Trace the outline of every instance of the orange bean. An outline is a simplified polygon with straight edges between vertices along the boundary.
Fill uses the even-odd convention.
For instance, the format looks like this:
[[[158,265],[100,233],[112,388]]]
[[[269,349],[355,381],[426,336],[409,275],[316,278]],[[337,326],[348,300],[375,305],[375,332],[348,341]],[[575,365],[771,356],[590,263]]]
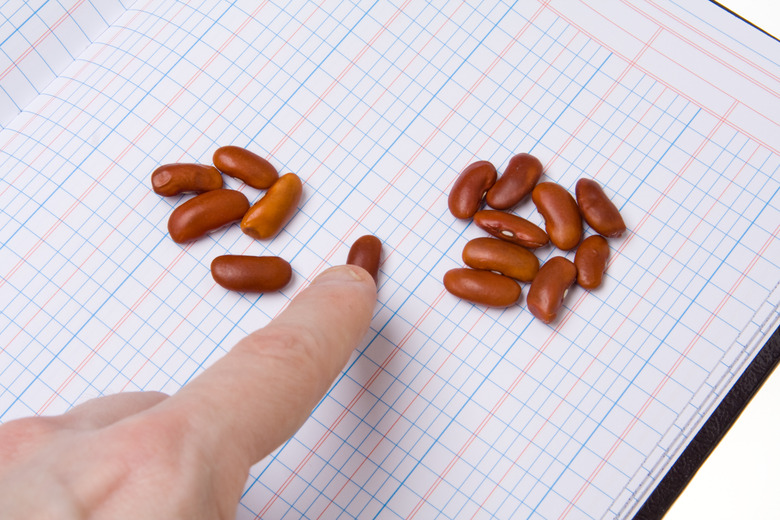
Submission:
[[[471,268],[496,272],[523,282],[529,282],[533,280],[539,269],[539,262],[536,256],[527,249],[512,243],[486,237],[481,237],[469,241],[465,246],[462,253],[462,257],[465,264]]]
[[[575,256],[574,263],[577,269],[577,281],[580,286],[586,289],[595,289],[600,285],[606,268],[609,255],[609,246],[606,239],[600,235],[592,235],[583,240],[577,249]]]
[[[575,248],[580,241],[582,233],[582,221],[577,203],[569,192],[561,186],[552,182],[544,182],[537,185],[532,192],[532,199],[537,209],[543,216],[547,233],[551,242],[560,249],[569,250]]]
[[[259,189],[266,189],[272,186],[279,177],[277,170],[270,162],[248,150],[240,147],[231,145],[218,148],[213,155],[213,162],[217,169],[224,174],[238,179],[250,186]]]
[[[382,244],[378,238],[372,235],[366,235],[357,239],[353,244],[349,251],[346,263],[350,265],[355,265],[363,268],[371,274],[376,284],[377,283],[378,271],[381,258]]]
[[[249,203],[245,195],[239,191],[226,189],[217,189],[200,194],[188,200],[173,210],[169,218],[168,227],[171,238],[178,243],[182,243],[199,238],[226,225],[241,219],[249,208]]]
[[[508,209],[514,206],[530,194],[542,175],[543,167],[540,161],[532,155],[525,153],[521,153],[512,157],[503,173],[498,178],[493,187],[488,190],[486,196],[486,202],[492,208],[500,210]]]
[[[539,248],[547,244],[550,241],[547,235],[541,228],[529,221],[521,217],[501,211],[493,210],[480,210],[474,216],[474,221],[477,226],[486,231],[497,238],[531,249]]]
[[[151,176],[151,182],[154,192],[163,196],[174,196],[188,192],[200,193],[221,188],[223,184],[223,180],[219,171],[214,166],[190,163],[172,163],[163,165],[155,169]]]
[[[575,281],[577,276],[577,270],[574,263],[564,257],[558,256],[550,259],[542,265],[529,289],[527,297],[527,304],[530,311],[538,318],[548,324],[555,320],[568,290]]]
[[[275,236],[295,213],[302,194],[302,184],[300,178],[291,172],[279,178],[260,200],[253,205],[246,213],[241,222],[241,228],[244,233],[256,239],[266,239]]]
[[[460,219],[469,219],[479,210],[486,192],[496,183],[497,172],[493,164],[487,161],[478,161],[467,166],[460,174],[453,185],[448,198],[448,207],[453,216]]]
[[[626,226],[616,206],[608,198],[599,184],[595,180],[582,178],[578,181],[575,188],[577,202],[582,215],[587,223],[599,234],[606,237],[620,237],[626,230]]]
[[[211,271],[213,279],[221,286],[229,290],[244,292],[269,292],[281,290],[290,282],[292,275],[292,269],[289,263],[280,257],[269,256],[223,255],[215,258],[211,264]]]
[[[445,273],[443,280],[445,289],[452,294],[462,299],[475,303],[488,306],[505,307],[512,305],[518,300],[521,294],[521,286],[511,278],[488,271],[478,270],[467,268],[456,268]]]

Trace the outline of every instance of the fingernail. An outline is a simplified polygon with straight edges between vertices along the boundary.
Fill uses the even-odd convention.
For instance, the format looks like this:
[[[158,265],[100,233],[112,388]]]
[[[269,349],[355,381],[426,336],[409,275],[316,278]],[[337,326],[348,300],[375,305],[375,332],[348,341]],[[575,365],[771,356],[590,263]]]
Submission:
[[[357,281],[363,282],[372,277],[364,269],[351,265],[340,265],[329,268],[318,275],[312,283],[319,283],[326,282],[331,283],[338,282],[347,283]]]

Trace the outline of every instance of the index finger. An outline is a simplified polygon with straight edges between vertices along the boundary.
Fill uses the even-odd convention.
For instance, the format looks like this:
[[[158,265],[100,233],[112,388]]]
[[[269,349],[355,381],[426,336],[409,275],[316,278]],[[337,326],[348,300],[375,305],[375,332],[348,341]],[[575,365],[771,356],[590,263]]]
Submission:
[[[328,269],[321,274],[291,302],[283,312],[265,327],[249,335],[234,346],[232,350],[158,407],[183,413],[190,424],[206,444],[220,450],[234,446],[239,452],[239,457],[252,465],[287,440],[304,422],[317,402],[322,398],[368,330],[376,298],[376,287],[370,274],[360,267],[345,265]]]

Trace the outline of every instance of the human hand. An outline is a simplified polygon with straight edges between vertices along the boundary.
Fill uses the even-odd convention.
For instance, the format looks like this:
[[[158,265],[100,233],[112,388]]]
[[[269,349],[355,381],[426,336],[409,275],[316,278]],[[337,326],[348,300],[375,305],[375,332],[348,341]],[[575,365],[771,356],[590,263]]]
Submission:
[[[376,287],[370,275],[359,267],[341,266],[322,272],[272,323],[243,339],[225,356],[172,396],[153,392],[122,393],[90,400],[59,416],[18,419],[0,426],[0,508],[3,520],[71,519],[233,519],[251,466],[276,449],[300,427],[336,377],[368,329],[376,298]]]

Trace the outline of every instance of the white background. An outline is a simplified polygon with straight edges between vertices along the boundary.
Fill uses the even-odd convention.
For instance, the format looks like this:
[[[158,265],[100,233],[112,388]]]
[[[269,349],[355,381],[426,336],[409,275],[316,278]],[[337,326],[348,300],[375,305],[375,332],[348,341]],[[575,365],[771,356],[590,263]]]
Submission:
[[[780,372],[775,371],[751,402],[666,515],[663,520],[720,519],[734,519],[739,518],[755,520],[780,518],[780,496],[777,491],[780,480],[780,414]],[[721,4],[773,35],[780,38],[780,2],[776,0],[720,0]]]

